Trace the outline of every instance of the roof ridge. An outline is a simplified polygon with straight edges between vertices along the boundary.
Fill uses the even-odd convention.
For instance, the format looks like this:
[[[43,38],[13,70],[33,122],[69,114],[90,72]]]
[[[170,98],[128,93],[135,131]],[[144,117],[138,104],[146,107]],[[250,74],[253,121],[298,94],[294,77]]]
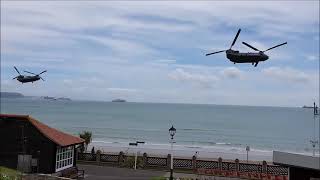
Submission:
[[[29,115],[23,115],[5,114],[0,114],[0,117],[10,117],[15,118],[13,117],[19,118],[23,118],[23,119],[28,121],[42,134],[56,144],[61,146],[65,146],[83,143],[84,141],[85,140],[81,138],[61,131],[57,129],[51,127],[37,120],[31,116]]]

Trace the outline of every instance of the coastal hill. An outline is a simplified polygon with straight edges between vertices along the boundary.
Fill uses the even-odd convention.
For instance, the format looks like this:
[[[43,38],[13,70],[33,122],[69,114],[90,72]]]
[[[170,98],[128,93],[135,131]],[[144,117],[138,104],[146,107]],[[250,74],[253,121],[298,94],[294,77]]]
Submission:
[[[0,92],[0,97],[3,98],[20,98],[24,97],[24,95],[20,93],[12,92]]]

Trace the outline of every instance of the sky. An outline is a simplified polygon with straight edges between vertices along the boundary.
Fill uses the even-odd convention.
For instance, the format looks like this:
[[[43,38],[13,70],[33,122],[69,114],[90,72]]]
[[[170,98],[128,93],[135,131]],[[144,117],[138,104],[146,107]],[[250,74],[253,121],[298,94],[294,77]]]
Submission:
[[[73,99],[107,101],[117,98],[121,98],[134,102],[186,103],[279,106],[293,106],[312,105],[313,101],[319,102],[319,1],[264,1],[260,2],[246,1],[151,1],[41,1],[1,1],[1,91],[19,92],[29,96],[45,96],[68,97]],[[225,50],[229,48],[236,33],[239,28],[243,29],[233,49],[248,52],[253,51],[240,43],[244,41],[263,51],[282,42],[288,42],[288,44],[266,52],[270,59],[254,67],[250,64],[234,64],[227,59],[224,53],[208,56],[204,54],[218,50]],[[37,73],[47,70],[42,76],[45,80],[24,84],[12,79],[17,74],[13,67],[15,65],[21,72],[25,70]]]

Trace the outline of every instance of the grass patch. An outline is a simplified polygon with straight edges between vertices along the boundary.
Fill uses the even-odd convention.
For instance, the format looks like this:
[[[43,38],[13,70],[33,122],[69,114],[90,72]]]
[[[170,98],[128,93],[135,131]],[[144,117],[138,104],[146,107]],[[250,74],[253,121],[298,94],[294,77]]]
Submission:
[[[18,171],[4,167],[0,166],[0,180],[16,180],[21,179],[21,173]]]

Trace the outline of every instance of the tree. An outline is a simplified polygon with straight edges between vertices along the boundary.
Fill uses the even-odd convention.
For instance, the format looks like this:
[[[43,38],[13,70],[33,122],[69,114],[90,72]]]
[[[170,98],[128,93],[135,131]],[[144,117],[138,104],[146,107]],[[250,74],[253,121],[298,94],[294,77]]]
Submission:
[[[80,138],[84,139],[85,141],[85,150],[87,151],[88,144],[91,142],[92,138],[92,132],[88,131],[83,131],[83,132],[79,134]]]

